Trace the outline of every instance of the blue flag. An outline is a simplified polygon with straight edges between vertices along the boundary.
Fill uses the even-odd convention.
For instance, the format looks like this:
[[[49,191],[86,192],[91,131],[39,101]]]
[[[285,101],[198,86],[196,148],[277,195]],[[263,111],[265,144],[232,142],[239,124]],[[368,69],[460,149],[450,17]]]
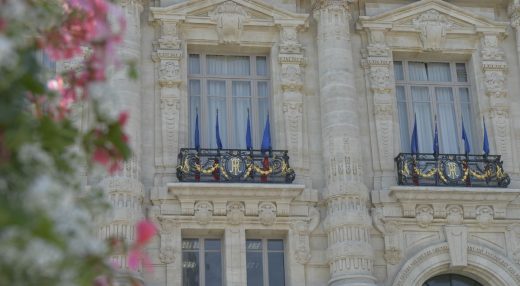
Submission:
[[[484,136],[483,141],[483,151],[486,156],[489,155],[490,149],[489,144],[487,131],[485,121],[483,117]]]
[[[416,114],[414,117],[414,124],[411,141],[411,153],[414,154],[418,153],[419,151],[418,136],[417,129],[417,125]]]
[[[194,144],[196,149],[199,150],[200,148],[200,142],[199,125],[199,120],[198,111],[197,109],[196,114],[195,129],[194,140]]]
[[[247,150],[252,150],[252,143],[251,128],[250,124],[249,109],[248,110],[247,119],[246,136],[246,146]]]
[[[216,137],[217,145],[218,149],[222,149],[222,142],[220,136],[219,125],[218,110],[217,108],[217,113],[216,117],[217,115],[216,122]]]
[[[439,154],[439,145],[438,130],[436,118],[435,116],[435,129],[434,134],[433,149],[433,153],[435,154]]]
[[[467,136],[465,129],[463,119],[462,122],[462,138],[464,141],[464,154],[469,154],[471,150],[470,146],[469,139]]]
[[[263,137],[261,147],[261,151],[263,152],[268,151],[272,149],[271,145],[270,128],[269,118],[269,114],[268,113],[263,135]]]

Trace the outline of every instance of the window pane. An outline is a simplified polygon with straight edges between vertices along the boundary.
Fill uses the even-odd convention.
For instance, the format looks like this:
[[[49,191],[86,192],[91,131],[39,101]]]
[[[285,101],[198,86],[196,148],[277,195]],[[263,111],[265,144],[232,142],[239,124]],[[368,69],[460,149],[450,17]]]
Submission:
[[[222,274],[221,255],[221,251],[217,252],[205,252],[205,285],[218,286],[222,285]]]
[[[453,99],[453,95],[452,88],[435,88],[437,100],[438,118],[439,138],[440,152],[443,153],[453,154],[458,153],[458,147],[456,119]]]
[[[205,239],[204,242],[205,250],[208,251],[220,251],[221,249],[221,243],[220,239]]]
[[[224,81],[208,80],[207,83],[208,107],[209,123],[210,123],[206,134],[209,139],[209,148],[217,148],[216,133],[216,127],[217,109],[218,111],[218,118],[219,122],[220,136],[223,146],[223,148],[227,148],[227,119],[226,96],[226,82]]]
[[[415,81],[427,81],[428,77],[425,63],[417,62],[409,62],[408,66],[409,72],[409,76],[410,80]]]
[[[263,247],[262,246],[262,241],[258,239],[247,239],[246,242],[246,257],[247,279],[247,286],[263,286],[263,272],[262,251]]]
[[[246,149],[246,136],[247,120],[248,110],[251,110],[251,98],[250,100],[251,93],[250,82],[242,81],[233,81],[232,85],[233,103],[233,115],[234,117],[232,121],[234,138],[233,147],[242,149]]]
[[[466,65],[463,63],[458,63],[456,64],[456,68],[457,78],[458,82],[467,82],[467,76]]]
[[[268,250],[271,251],[283,251],[284,249],[283,244],[283,240],[268,240]]]
[[[183,251],[182,257],[183,261],[183,286],[199,286],[199,256],[198,252],[193,252]],[[184,246],[184,241],[183,244]]]
[[[451,74],[450,67],[449,63],[429,63],[427,64],[428,70],[428,79],[429,81],[440,82],[450,82],[451,80]]]
[[[197,239],[183,239],[182,244],[182,249],[185,250],[198,250],[199,248],[199,240]]]
[[[257,56],[256,59],[256,74],[259,76],[264,76],[268,75],[267,62],[267,57],[263,56]]]
[[[268,252],[268,260],[269,282],[269,286],[284,286],[285,284],[284,258],[284,252]]]
[[[398,80],[404,80],[403,63],[399,61],[395,61],[394,64],[394,71],[395,79]]]
[[[417,124],[419,152],[429,153],[432,152],[433,140],[432,131],[432,120],[431,103],[429,99],[428,88],[426,87],[421,87],[413,86],[411,88],[413,104],[414,112],[416,116],[417,120]]]
[[[207,55],[206,57],[207,73],[211,75],[226,75],[226,67],[225,56],[211,55]]]
[[[227,74],[230,75],[250,75],[250,57],[248,56],[228,56],[227,59],[227,63],[228,65],[227,70]]]
[[[197,54],[190,54],[189,57],[189,62],[188,67],[190,75],[191,74],[200,74],[200,56]]]
[[[403,86],[396,86],[396,92],[398,109],[399,123],[400,130],[401,150],[403,152],[410,152],[410,135],[408,117],[407,102],[406,104],[405,90]]]
[[[464,122],[465,130],[468,137],[468,140],[473,151],[478,150],[480,150],[480,145],[478,148],[472,143],[477,142],[474,140],[473,133],[473,122],[471,114],[471,105],[469,99],[469,92],[468,88],[460,88],[459,91],[460,100],[461,104],[461,116]]]
[[[264,81],[260,81],[259,83],[258,81],[258,90],[257,92],[259,97],[265,97],[269,96],[269,89],[268,82]]]

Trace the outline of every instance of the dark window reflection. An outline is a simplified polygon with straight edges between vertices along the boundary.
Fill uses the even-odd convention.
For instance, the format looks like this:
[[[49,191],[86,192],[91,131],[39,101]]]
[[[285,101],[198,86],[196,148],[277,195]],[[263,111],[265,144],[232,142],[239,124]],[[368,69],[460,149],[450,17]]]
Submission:
[[[246,240],[247,280],[247,286],[262,286],[266,285],[273,286],[285,286],[284,254],[284,249],[283,240],[279,239],[268,240],[254,239]],[[267,280],[269,284],[264,284],[264,276]]]
[[[222,265],[221,242],[219,239],[183,239],[182,244],[183,286],[197,286],[201,285],[212,286],[222,286]],[[201,263],[204,267],[200,267]]]
[[[423,284],[423,286],[483,286],[480,283],[470,278],[463,276],[455,274],[445,274],[443,275],[437,276],[428,280],[428,281]]]

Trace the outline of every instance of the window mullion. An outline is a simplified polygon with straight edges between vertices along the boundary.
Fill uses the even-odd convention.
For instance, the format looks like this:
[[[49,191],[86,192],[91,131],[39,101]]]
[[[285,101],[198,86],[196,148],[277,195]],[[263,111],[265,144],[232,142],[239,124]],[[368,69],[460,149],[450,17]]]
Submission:
[[[263,266],[264,272],[263,270],[264,282],[264,286],[269,286],[269,277],[268,260],[267,262],[268,257],[268,253],[267,246],[268,248],[267,239],[262,239],[262,260]]]
[[[205,286],[205,250],[204,239],[200,238],[199,239],[199,265],[199,276],[200,286]]]

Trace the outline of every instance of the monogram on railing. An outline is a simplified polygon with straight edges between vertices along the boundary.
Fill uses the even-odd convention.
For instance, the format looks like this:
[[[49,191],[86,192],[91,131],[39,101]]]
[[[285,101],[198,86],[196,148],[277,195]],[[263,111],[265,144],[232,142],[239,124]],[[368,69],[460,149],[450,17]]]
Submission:
[[[180,182],[229,182],[262,183],[292,183],[295,178],[295,173],[289,164],[288,150],[273,150],[266,152],[259,150],[217,149],[207,149],[181,148],[178,156],[177,177]]]
[[[421,153],[415,154],[405,153],[401,153],[394,159],[397,163],[398,177],[398,185],[435,186],[441,185],[454,186],[479,187],[507,187],[510,183],[510,177],[504,170],[502,166],[501,156],[497,155],[475,155],[453,154],[431,154]]]

